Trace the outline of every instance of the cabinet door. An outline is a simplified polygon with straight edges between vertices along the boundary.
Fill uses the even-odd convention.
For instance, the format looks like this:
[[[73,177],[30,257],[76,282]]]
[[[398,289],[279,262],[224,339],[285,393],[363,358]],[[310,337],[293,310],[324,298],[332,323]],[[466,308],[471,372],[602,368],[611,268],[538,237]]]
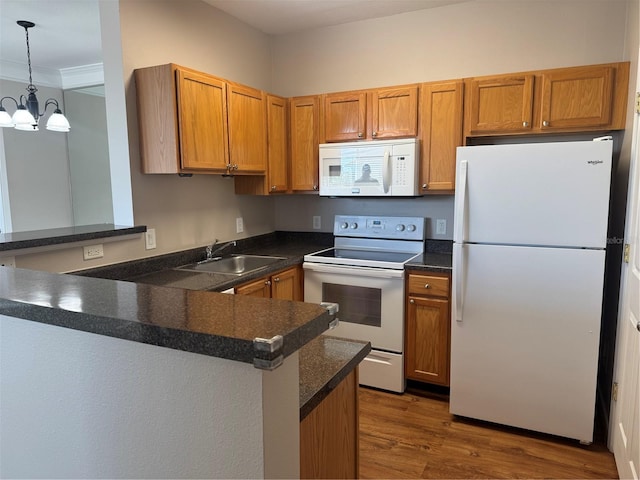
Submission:
[[[464,85],[462,81],[422,84],[421,89],[421,129],[421,178],[420,182],[422,193],[437,192],[452,192],[455,187],[456,148],[463,143],[462,127],[463,123],[463,91]]]
[[[467,86],[467,94],[465,128],[467,135],[497,133],[524,133],[532,130],[532,114],[534,75],[502,76],[478,79],[469,79]]]
[[[242,172],[265,172],[267,160],[266,104],[263,92],[252,88],[230,83],[228,87],[228,112],[229,160],[235,171]]]
[[[294,267],[274,275],[271,278],[271,292],[272,298],[279,299],[297,301],[303,301],[301,271],[298,267]]]
[[[256,280],[240,286],[235,288],[235,293],[239,295],[244,295],[261,298],[271,298],[271,283],[270,279],[266,278],[263,278]]]
[[[415,137],[417,133],[418,86],[412,86],[410,87],[405,87],[381,89],[373,90],[371,96],[371,102],[372,128],[371,137],[377,139],[407,137]]]
[[[324,96],[324,108],[325,142],[331,142],[357,140],[366,138],[366,92],[353,92],[351,93],[344,93],[328,94]]]
[[[290,137],[291,189],[295,191],[318,191],[318,169],[319,155],[318,150],[319,140],[319,97],[315,96],[290,98]]]
[[[176,73],[181,167],[185,169],[202,170],[225,170],[229,157],[227,143],[227,121],[226,86],[225,82],[214,77],[185,70],[177,69]]]
[[[287,136],[287,100],[283,98],[271,95],[267,95],[267,127],[268,149],[268,170],[269,192],[283,192],[288,190],[288,159]]]
[[[300,422],[300,479],[348,479],[359,478],[359,427],[358,404],[358,378],[357,369],[347,375],[326,398]]]
[[[450,333],[449,301],[445,299],[413,296],[409,296],[407,310],[406,358],[405,373],[407,378],[448,386],[449,382],[449,341]]]
[[[606,127],[610,125],[612,117],[614,66],[594,66],[555,71],[543,73],[542,78],[541,129],[546,130],[569,128],[577,128]]]

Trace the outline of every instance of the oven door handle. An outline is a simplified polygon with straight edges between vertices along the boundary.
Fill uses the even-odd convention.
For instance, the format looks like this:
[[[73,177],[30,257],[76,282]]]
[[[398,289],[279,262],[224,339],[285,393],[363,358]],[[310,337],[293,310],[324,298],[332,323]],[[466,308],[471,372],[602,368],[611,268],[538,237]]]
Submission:
[[[356,266],[344,266],[321,264],[308,262],[304,262],[303,266],[304,270],[308,270],[321,273],[326,273],[340,275],[347,275],[368,277],[381,278],[404,278],[404,269],[398,270],[375,268]]]

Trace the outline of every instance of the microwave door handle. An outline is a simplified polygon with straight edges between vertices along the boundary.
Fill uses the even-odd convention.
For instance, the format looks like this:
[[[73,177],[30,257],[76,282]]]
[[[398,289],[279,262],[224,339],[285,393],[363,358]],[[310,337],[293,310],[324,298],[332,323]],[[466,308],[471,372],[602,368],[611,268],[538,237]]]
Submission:
[[[390,153],[387,149],[384,154],[383,167],[383,190],[386,195],[389,191],[391,181],[390,160]]]

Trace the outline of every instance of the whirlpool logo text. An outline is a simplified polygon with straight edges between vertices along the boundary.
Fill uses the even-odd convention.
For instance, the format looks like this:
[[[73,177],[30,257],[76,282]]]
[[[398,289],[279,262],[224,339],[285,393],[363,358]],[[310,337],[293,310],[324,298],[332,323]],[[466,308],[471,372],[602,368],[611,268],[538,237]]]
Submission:
[[[590,160],[586,162],[589,163],[587,164],[594,165],[602,164],[605,163],[601,160]]]

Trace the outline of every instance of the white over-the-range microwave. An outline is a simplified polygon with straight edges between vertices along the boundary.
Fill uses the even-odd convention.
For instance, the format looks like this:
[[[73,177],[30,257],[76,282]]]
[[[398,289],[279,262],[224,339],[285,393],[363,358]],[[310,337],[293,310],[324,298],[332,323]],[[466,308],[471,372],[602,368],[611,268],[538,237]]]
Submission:
[[[419,196],[418,172],[419,152],[419,141],[415,138],[395,140],[384,140],[323,144],[319,145],[320,196],[359,196],[363,197],[394,196]]]

